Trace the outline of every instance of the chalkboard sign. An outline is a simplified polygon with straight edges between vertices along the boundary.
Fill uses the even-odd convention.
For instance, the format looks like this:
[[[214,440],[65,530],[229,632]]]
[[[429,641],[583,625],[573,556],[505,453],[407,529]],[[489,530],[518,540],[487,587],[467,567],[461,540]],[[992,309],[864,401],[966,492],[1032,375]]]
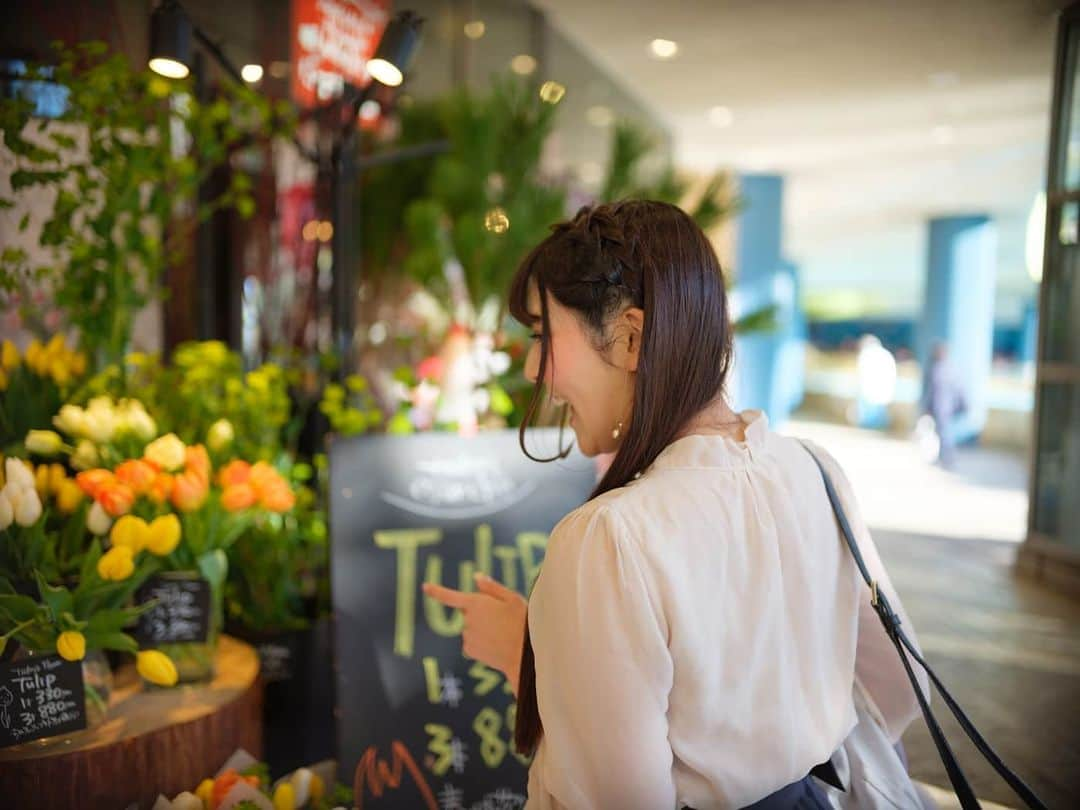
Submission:
[[[443,607],[420,591],[425,580],[472,591],[474,572],[481,571],[519,592],[527,594],[539,570],[550,531],[561,518],[585,501],[596,480],[592,461],[575,454],[566,460],[541,465],[522,455],[515,430],[464,438],[450,434],[362,437],[336,442],[331,449],[331,564],[340,777],[357,788],[357,808],[428,808],[432,810],[512,809],[525,804],[528,762],[517,756],[511,745],[516,705],[503,675],[461,655],[461,612]],[[529,450],[542,457],[554,456],[558,431],[535,431]]]
[[[48,655],[0,665],[0,748],[36,739],[80,730],[86,728],[85,696],[81,663],[67,661],[56,655]]]
[[[209,633],[210,601],[210,583],[196,575],[179,572],[166,572],[153,578],[138,590],[138,603],[153,599],[158,603],[140,617],[136,635],[141,644],[150,646],[167,643],[206,641]]]

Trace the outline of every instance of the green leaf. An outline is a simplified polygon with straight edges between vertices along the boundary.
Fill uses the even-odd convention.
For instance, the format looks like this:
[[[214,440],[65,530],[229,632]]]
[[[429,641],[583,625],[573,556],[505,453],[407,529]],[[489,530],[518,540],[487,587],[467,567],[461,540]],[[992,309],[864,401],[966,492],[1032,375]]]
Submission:
[[[37,184],[55,183],[63,180],[65,176],[65,172],[55,171],[41,171],[17,170],[11,174],[10,182],[14,191],[18,191],[26,187]]]
[[[123,652],[136,653],[139,648],[135,639],[126,633],[118,632],[92,632],[88,630],[84,635],[88,649],[105,649]]]
[[[41,616],[42,606],[35,600],[28,596],[15,594],[0,594],[0,610],[4,611],[12,620],[15,625]]]
[[[61,586],[50,586],[39,571],[35,571],[38,586],[41,597],[49,607],[54,621],[58,621],[63,613],[73,611],[73,598],[71,593],[65,588]]]
[[[28,212],[23,215],[18,225],[18,230],[23,233],[27,228],[29,224],[30,218],[30,213]]]
[[[154,600],[150,600],[137,607],[131,608],[104,609],[95,612],[90,618],[87,624],[87,629],[95,633],[106,633],[117,632],[136,621],[138,617],[156,605]]]
[[[224,552],[220,548],[205,553],[198,558],[197,563],[200,571],[213,587],[220,588],[224,583],[228,570],[228,560]]]
[[[77,620],[71,612],[66,611],[59,617],[59,623],[63,630],[71,630],[82,631],[87,627],[88,622],[84,620]]]
[[[5,210],[13,208],[15,204],[13,200],[11,200],[4,198],[0,198],[0,210]]]

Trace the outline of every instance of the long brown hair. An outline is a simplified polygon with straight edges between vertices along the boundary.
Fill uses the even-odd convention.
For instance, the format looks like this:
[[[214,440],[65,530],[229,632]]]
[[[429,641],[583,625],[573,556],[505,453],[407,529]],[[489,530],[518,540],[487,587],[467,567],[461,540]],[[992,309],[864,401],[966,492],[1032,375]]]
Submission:
[[[630,200],[580,209],[572,220],[554,225],[553,232],[524,259],[511,284],[508,308],[515,319],[526,325],[541,324],[541,353],[537,380],[519,436],[526,455],[525,435],[543,397],[543,381],[551,359],[548,295],[577,314],[599,351],[608,348],[607,327],[613,316],[630,306],[641,308],[645,315],[630,421],[615,459],[589,498],[626,485],[637,473],[645,471],[691,419],[722,394],[732,357],[732,329],[723,275],[716,254],[704,233],[687,214],[674,205],[654,201]],[[526,624],[520,674],[515,739],[517,750],[532,755],[543,733],[537,702],[534,654]],[[528,311],[529,291],[534,284],[539,293],[540,313]]]

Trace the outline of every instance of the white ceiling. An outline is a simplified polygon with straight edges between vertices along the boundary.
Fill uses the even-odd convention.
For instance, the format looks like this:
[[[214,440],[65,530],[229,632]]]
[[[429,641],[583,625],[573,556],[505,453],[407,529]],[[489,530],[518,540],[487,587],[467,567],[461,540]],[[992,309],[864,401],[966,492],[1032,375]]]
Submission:
[[[782,172],[788,179],[785,218],[786,251],[796,259],[852,234],[914,224],[936,214],[985,212],[1014,219],[1023,215],[1045,178],[1051,80],[1057,12],[1068,3],[1055,0],[713,0],[536,0],[557,28],[574,40],[672,129],[678,165],[694,170],[721,168]],[[678,42],[677,58],[662,63],[651,56],[648,45],[657,36]],[[708,111],[719,104],[731,108],[733,124],[721,129],[709,123]]]

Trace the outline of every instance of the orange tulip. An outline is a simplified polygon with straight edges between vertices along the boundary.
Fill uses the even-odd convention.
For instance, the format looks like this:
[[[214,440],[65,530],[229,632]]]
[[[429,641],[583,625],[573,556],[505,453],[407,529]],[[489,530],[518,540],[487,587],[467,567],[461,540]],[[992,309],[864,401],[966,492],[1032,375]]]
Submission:
[[[248,483],[239,483],[225,488],[221,499],[222,505],[228,511],[233,512],[248,508],[252,506],[257,502],[258,498],[253,488]]]
[[[250,482],[257,493],[261,493],[265,487],[272,486],[280,480],[280,477],[276,470],[268,463],[264,461],[260,461],[252,466],[250,474]]]
[[[167,473],[158,473],[151,484],[147,492],[148,497],[153,501],[160,505],[169,499],[172,493],[174,482],[174,476]]]
[[[202,444],[191,446],[185,448],[185,470],[188,472],[193,472],[199,475],[205,481],[209,482],[211,467],[211,463],[205,447]]]
[[[116,482],[102,489],[95,498],[110,516],[117,517],[128,513],[135,502],[135,492],[126,484]]]
[[[115,473],[117,480],[130,486],[137,495],[142,495],[149,491],[156,477],[156,472],[150,464],[139,460],[130,460],[124,462],[117,467]]]
[[[196,472],[187,471],[175,477],[171,497],[173,505],[181,511],[186,512],[194,511],[200,508],[208,495],[208,482]]]
[[[246,461],[237,459],[231,461],[222,468],[219,475],[219,482],[224,489],[237,484],[246,484],[250,481],[252,466]]]
[[[283,479],[279,484],[275,484],[262,489],[260,500],[263,506],[273,512],[283,513],[292,509],[295,504],[295,495]]]
[[[78,473],[76,477],[76,481],[82,490],[91,497],[96,499],[99,493],[104,489],[112,485],[115,481],[115,476],[111,471],[101,468],[97,468]]]

